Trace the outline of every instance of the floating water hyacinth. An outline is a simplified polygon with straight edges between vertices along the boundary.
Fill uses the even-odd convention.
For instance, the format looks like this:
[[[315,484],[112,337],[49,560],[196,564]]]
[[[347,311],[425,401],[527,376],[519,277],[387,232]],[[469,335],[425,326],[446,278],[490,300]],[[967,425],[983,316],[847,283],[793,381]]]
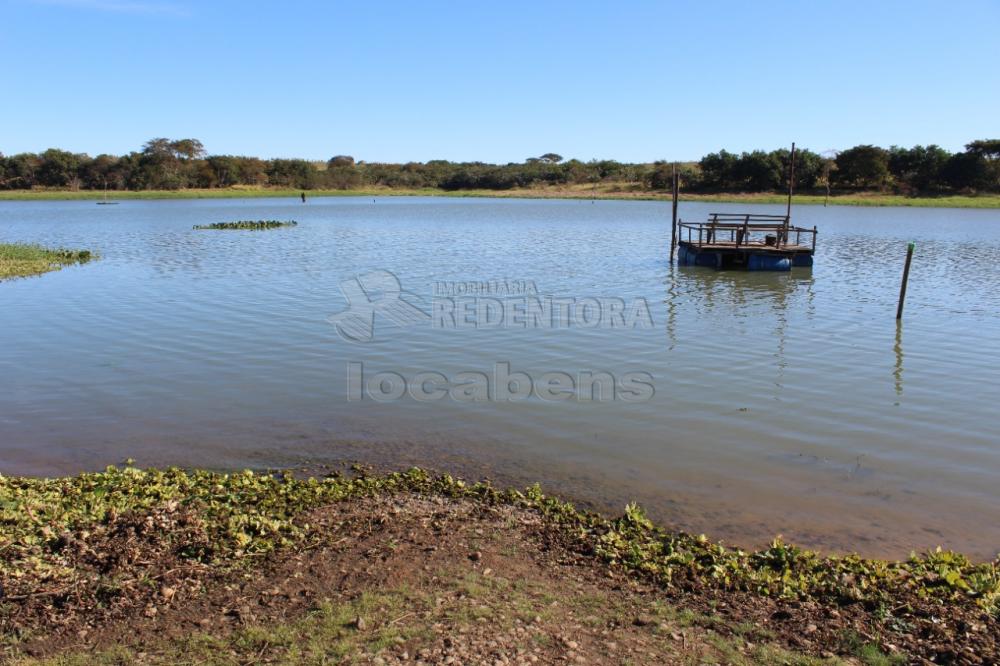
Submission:
[[[88,250],[50,249],[37,245],[15,244],[0,243],[0,280],[39,275],[46,272],[58,270],[63,266],[87,262],[96,257]]]
[[[195,225],[192,229],[199,230],[249,230],[256,231],[287,227],[292,227],[297,226],[297,221],[259,220],[256,221],[246,220],[230,222],[216,223],[205,225]]]

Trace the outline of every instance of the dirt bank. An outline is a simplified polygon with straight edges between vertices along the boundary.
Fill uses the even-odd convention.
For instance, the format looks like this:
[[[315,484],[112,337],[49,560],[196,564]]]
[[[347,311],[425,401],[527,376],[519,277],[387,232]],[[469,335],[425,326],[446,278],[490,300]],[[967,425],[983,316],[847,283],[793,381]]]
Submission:
[[[7,659],[27,663],[54,658],[59,663],[440,663],[445,664],[616,663],[995,663],[1000,657],[996,608],[979,576],[995,575],[996,565],[974,565],[937,556],[897,566],[871,561],[832,562],[781,545],[755,554],[726,554],[702,538],[660,531],[633,506],[617,521],[581,513],[534,490],[505,492],[421,473],[319,481],[247,474],[227,475],[127,469],[58,480],[0,479],[0,607]],[[843,587],[815,583],[826,569],[835,570]]]

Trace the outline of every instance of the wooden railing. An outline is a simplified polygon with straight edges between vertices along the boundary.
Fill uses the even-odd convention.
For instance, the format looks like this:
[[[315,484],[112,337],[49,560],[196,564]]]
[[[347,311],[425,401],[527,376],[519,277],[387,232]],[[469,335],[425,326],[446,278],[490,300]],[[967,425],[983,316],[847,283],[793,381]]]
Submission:
[[[777,215],[712,213],[708,221],[696,223],[679,222],[681,240],[698,247],[709,245],[725,245],[737,248],[746,247],[773,247],[777,249],[793,247],[810,247],[815,252],[817,229],[790,226],[787,216]]]

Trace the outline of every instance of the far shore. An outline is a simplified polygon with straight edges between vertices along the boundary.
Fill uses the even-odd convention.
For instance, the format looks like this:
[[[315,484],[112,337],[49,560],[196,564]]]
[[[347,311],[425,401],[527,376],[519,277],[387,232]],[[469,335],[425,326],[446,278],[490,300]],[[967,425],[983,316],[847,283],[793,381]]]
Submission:
[[[489,190],[484,189],[451,191],[434,188],[377,188],[338,190],[305,190],[306,198],[333,197],[397,197],[430,196],[453,197],[582,199],[669,201],[669,193],[646,190],[608,182],[595,187],[587,185]],[[260,187],[233,187],[227,188],[168,190],[115,191],[44,189],[0,191],[0,201],[87,200],[142,200],[165,199],[299,198],[304,190],[297,189]],[[822,194],[796,194],[793,198],[794,205],[822,205],[837,206],[975,208],[991,209],[1000,208],[1000,194],[980,195],[912,196],[876,193],[854,193],[826,196]],[[757,204],[781,204],[787,202],[787,196],[780,193],[733,193],[699,194],[681,192],[680,201]]]

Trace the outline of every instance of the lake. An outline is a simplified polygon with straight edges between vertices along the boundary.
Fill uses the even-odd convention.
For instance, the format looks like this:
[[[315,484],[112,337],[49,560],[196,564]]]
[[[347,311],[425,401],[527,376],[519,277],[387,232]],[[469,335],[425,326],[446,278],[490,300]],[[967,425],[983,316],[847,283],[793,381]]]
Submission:
[[[792,223],[820,227],[815,267],[786,273],[743,273],[670,265],[670,204],[655,202],[399,198],[316,198],[303,204],[297,199],[126,201],[111,207],[88,202],[0,202],[0,239],[95,250],[101,260],[38,277],[0,284],[0,471],[5,474],[64,475],[133,459],[142,465],[316,469],[354,459],[396,469],[416,464],[512,483],[541,482],[544,489],[610,512],[635,499],[662,522],[743,546],[761,545],[777,534],[804,546],[895,557],[941,544],[986,559],[1000,551],[1000,381],[1000,211],[902,208],[798,207]],[[297,219],[298,227],[261,232],[192,230],[198,224],[243,219]],[[712,212],[783,213],[783,207],[681,203],[681,218],[697,222]],[[903,325],[894,316],[907,240],[916,248]]]

